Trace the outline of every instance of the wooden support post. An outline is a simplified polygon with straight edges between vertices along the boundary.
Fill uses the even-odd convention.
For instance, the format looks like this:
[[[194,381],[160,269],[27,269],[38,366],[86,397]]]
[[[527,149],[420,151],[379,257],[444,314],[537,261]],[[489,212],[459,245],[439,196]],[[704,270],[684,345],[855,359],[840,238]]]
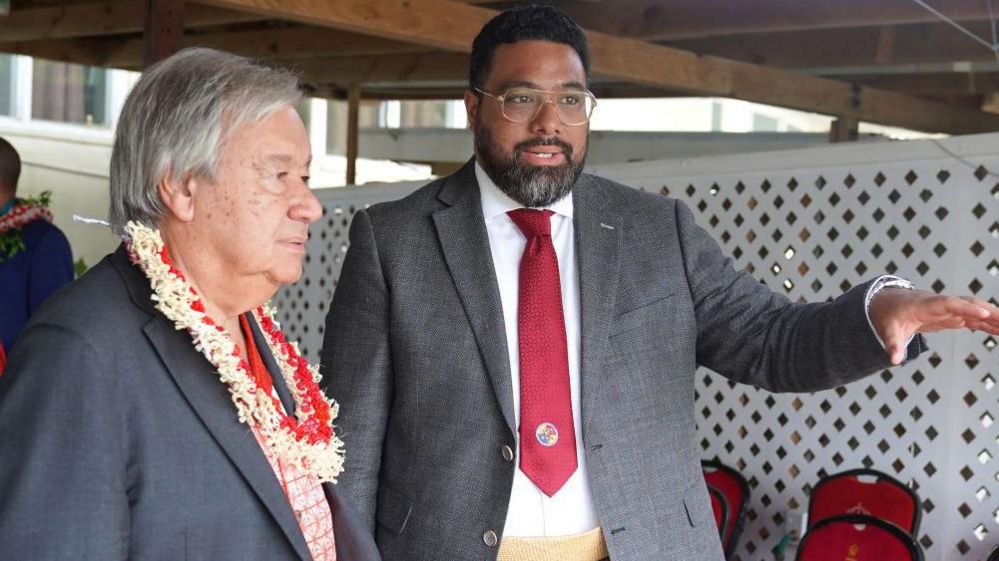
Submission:
[[[352,82],[349,87],[348,96],[348,111],[346,161],[346,185],[354,185],[356,182],[356,161],[358,156],[359,140],[359,115],[361,96],[361,88],[359,82]]]
[[[859,138],[859,121],[856,117],[840,116],[831,123],[830,134],[830,141],[832,143],[857,141]]]
[[[148,66],[173,54],[181,49],[184,32],[184,0],[146,0],[145,5],[143,37],[144,41],[143,58],[144,66]]]

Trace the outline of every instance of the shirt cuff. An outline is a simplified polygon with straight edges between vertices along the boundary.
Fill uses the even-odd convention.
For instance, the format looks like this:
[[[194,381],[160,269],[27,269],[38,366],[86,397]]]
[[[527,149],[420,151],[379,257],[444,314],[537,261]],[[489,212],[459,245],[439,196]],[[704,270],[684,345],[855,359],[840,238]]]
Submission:
[[[876,279],[869,287],[865,297],[865,313],[869,325],[873,334],[880,345],[885,348],[884,342],[877,333],[870,316],[870,305],[875,295],[883,289],[891,287],[898,288],[903,288],[911,290],[915,288],[913,283],[903,278],[892,275],[882,275]],[[917,335],[913,334],[906,342],[905,347],[907,347]]]

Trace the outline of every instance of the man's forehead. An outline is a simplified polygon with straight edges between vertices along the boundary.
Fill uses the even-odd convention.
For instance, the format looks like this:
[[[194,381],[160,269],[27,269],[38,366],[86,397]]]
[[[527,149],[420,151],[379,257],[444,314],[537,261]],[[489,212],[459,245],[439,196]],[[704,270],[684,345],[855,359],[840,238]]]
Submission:
[[[586,86],[581,82],[574,80],[564,81],[550,80],[537,82],[529,80],[520,80],[515,79],[504,81],[495,85],[502,90],[506,90],[514,88],[529,88],[543,90],[585,90]]]
[[[584,86],[586,78],[582,61],[574,48],[566,44],[540,40],[528,40],[499,45],[494,53],[487,81],[496,87],[501,83],[508,86],[521,85],[543,89],[559,89],[571,86]]]

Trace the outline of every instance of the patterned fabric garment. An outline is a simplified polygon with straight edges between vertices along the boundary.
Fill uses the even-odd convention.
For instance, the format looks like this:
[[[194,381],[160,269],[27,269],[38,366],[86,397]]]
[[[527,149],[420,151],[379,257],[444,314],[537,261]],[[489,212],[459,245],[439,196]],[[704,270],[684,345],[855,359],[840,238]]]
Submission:
[[[313,475],[301,473],[294,465],[287,464],[269,454],[262,437],[254,427],[254,433],[284,490],[298,521],[314,561],[336,561],[336,553],[331,508],[321,485]]]
[[[336,553],[331,509],[327,498],[320,484],[314,475],[302,473],[292,464],[286,464],[270,453],[263,435],[253,426],[253,432],[284,491],[296,517],[314,561],[336,561]],[[252,375],[259,380],[267,380],[263,385],[274,393],[273,387],[270,383],[270,377],[255,345],[250,327],[244,315],[240,319],[247,347],[247,360]]]

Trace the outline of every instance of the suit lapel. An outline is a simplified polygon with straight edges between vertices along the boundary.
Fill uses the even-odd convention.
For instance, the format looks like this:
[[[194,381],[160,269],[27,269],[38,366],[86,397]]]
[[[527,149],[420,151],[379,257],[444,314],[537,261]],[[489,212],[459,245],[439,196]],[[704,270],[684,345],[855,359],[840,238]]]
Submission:
[[[581,393],[584,436],[596,409],[598,389],[603,382],[603,363],[608,337],[608,329],[612,320],[619,272],[619,256],[623,225],[619,215],[607,205],[610,197],[593,176],[582,175],[573,191],[574,201],[574,224],[580,291],[581,341]]]
[[[178,330],[153,307],[148,282],[139,270],[128,262],[127,254],[120,247],[112,260],[128,288],[132,301],[152,315],[151,320],[144,326],[143,331],[190,406],[201,420],[205,427],[239,471],[281,528],[303,561],[312,558],[287,499],[269,463],[248,426],[238,422],[235,408],[231,401],[228,391],[210,364],[194,347],[188,334]],[[262,349],[262,354],[269,356],[266,345]]]
[[[443,185],[438,197],[447,207],[434,213],[433,217],[446,262],[469,321],[502,412],[512,434],[516,434],[516,422],[514,416],[511,375],[502,306],[486,228],[482,214],[480,194],[474,172],[473,162],[469,162]]]

